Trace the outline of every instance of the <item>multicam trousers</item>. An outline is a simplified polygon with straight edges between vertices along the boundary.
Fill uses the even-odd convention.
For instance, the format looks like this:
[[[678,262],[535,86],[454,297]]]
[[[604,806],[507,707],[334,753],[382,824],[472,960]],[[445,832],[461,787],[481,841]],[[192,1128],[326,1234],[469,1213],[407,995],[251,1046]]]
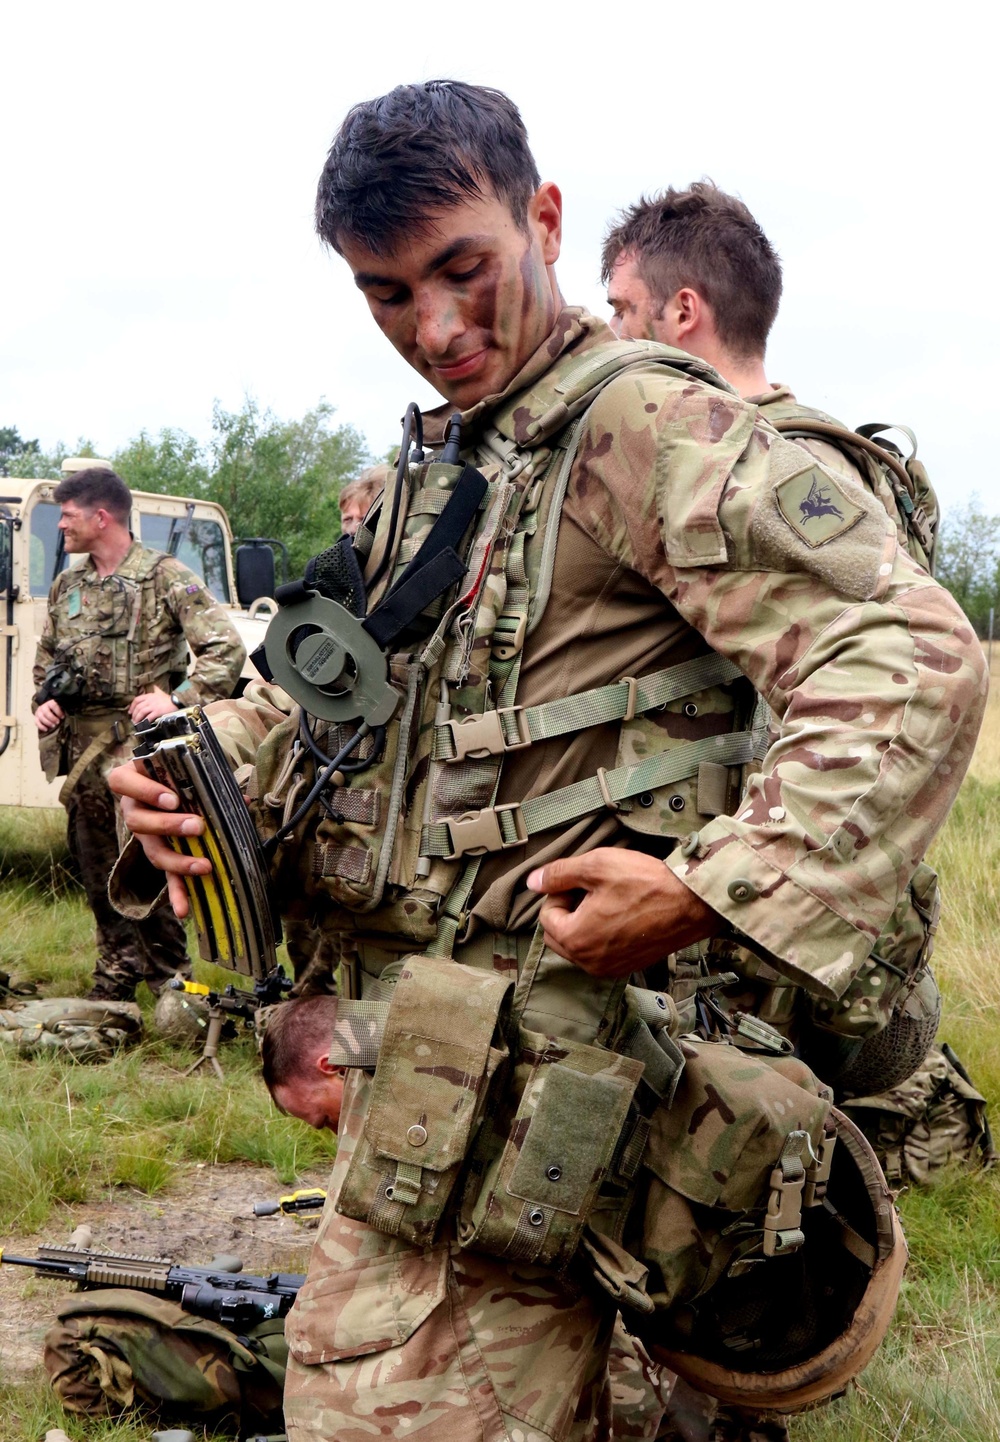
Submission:
[[[124,918],[112,907],[107,894],[108,878],[119,853],[114,800],[100,771],[95,765],[85,771],[68,799],[68,845],[95,918],[97,957],[92,995],[102,999],[125,1000],[133,998],[137,984],[143,979],[156,994],[177,971],[190,975],[184,930],[166,903],[157,909],[143,922]]]
[[[462,1250],[450,1240],[422,1249],[337,1214],[333,1209],[363,1119],[369,1086],[365,1076],[356,1072],[348,1086],[330,1195],[312,1253],[307,1281],[285,1323],[290,1354],[285,1393],[285,1422],[290,1442],[370,1442],[374,1438],[406,1438],[434,1442],[608,1442],[612,1435],[607,1367],[615,1310],[576,1291],[546,1268],[507,1262]]]

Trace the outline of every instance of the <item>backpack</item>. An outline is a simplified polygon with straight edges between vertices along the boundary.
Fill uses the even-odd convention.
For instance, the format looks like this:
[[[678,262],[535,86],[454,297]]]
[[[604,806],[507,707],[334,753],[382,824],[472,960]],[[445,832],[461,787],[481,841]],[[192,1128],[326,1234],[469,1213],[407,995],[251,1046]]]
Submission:
[[[821,412],[796,404],[786,408],[789,414],[772,416],[770,407],[764,407],[763,415],[782,434],[791,439],[814,439],[830,443],[843,453],[859,472],[868,488],[880,499],[897,528],[901,543],[909,554],[933,576],[939,521],[939,504],[925,466],[917,457],[917,440],[912,430],[904,426],[882,422],[865,424],[852,431]],[[891,429],[905,434],[913,447],[908,457],[883,434]]]

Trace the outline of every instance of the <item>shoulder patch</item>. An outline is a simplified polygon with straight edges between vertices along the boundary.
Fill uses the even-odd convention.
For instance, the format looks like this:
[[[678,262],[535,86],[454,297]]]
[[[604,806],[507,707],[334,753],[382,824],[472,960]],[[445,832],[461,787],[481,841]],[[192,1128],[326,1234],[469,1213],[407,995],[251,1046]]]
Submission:
[[[185,589],[187,594],[191,595],[196,593],[202,588],[197,584],[189,584]]]
[[[868,512],[849,497],[846,488],[827,472],[811,469],[787,477],[776,486],[774,493],[779,512],[787,524],[805,544],[814,549],[826,544],[849,531]]]

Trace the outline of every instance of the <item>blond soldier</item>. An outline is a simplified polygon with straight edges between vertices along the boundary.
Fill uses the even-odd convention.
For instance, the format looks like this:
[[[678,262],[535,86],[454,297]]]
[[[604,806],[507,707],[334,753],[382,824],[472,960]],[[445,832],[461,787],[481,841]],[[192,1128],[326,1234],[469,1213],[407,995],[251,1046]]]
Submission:
[[[334,142],[318,189],[318,230],[347,261],[382,333],[447,402],[422,420],[425,446],[441,446],[453,412],[462,413],[462,453],[481,468],[462,571],[442,610],[388,627],[394,677],[411,699],[324,814],[300,818],[275,880],[323,894],[338,925],[352,993],[378,1006],[391,982],[390,1023],[405,997],[435,995],[406,1034],[387,1034],[373,1078],[363,1049],[349,1056],[337,1160],[307,1282],[285,1326],[291,1353],[284,1412],[292,1442],[359,1442],[374,1435],[469,1442],[576,1442],[608,1436],[607,1354],[617,1307],[585,1279],[602,1276],[617,1294],[639,1285],[612,1233],[641,1246],[650,1295],[664,1311],[698,1296],[710,1255],[690,1195],[723,1202],[751,1215],[767,1177],[748,1176],[737,1111],[717,1091],[734,1059],[743,1076],[751,1060],[727,1046],[690,1044],[680,1086],[701,1066],[714,1079],[668,1152],[646,1162],[673,1177],[634,1238],[627,1217],[519,1201],[573,1177],[607,1175],[620,1133],[608,1105],[637,1076],[623,1031],[624,981],[678,949],[730,928],[753,939],[793,981],[837,998],[871,950],[914,863],[940,824],[970,757],[984,702],[984,659],[958,607],[902,552],[883,509],[779,437],[710,368],[652,345],[623,350],[604,324],[564,302],[554,274],[561,241],[561,193],[540,181],[517,110],[500,93],[447,81],[403,87],[350,113]],[[535,1069],[576,1058],[544,1086],[561,1122],[544,1135],[559,1150],[530,1182],[524,1172],[463,1199],[460,1228],[440,1146],[471,1147],[472,1104],[496,1059],[489,1020],[518,978],[519,1035],[540,1038],[520,1059],[490,1125],[539,1098]],[[232,761],[253,763],[252,814],[263,835],[277,835],[299,720],[278,691],[262,686],[218,718]],[[405,508],[384,507],[364,565],[369,621],[443,513],[436,477],[458,488],[459,464],[414,468]],[[187,911],[182,874],[205,869],[161,840],[193,823],[161,788],[127,767],[114,778],[147,859],[166,872],[175,908]],[[745,709],[756,687],[783,721],[782,742],[760,758]],[[836,496],[839,515],[811,519],[801,505],[816,485]],[[671,1067],[649,1052],[640,1077],[669,1089]],[[517,1167],[521,1125],[510,1115],[501,1165]],[[728,1117],[714,1162],[702,1145],[719,1113]],[[800,1125],[818,1146],[823,1114],[803,1107]],[[785,1099],[769,1115],[790,1144]],[[572,1266],[554,1265],[563,1225]],[[748,772],[742,804],[731,805],[740,767]],[[340,604],[359,604],[356,579]]]
[[[384,485],[384,470],[378,466],[364,470],[359,477],[345,485],[341,490],[338,503],[340,511],[342,532],[350,536],[355,534]]]

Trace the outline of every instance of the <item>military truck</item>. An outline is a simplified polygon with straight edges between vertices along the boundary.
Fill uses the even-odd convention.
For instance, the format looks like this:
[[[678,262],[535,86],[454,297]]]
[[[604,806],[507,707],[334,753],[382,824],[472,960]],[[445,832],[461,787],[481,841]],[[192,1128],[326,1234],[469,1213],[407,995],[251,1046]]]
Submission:
[[[30,705],[34,691],[32,668],[52,582],[64,567],[86,558],[65,555],[58,525],[61,510],[53,499],[55,480],[0,477],[0,720],[0,806],[57,807],[61,781],[46,783],[39,761],[37,734]],[[261,642],[274,609],[275,549],[285,552],[280,542],[251,537],[234,549],[232,531],[224,508],[212,502],[133,491],[132,531],[137,540],[175,556],[201,579],[216,598],[228,609],[249,653]],[[72,458],[63,463],[64,474],[105,463],[92,458]],[[245,665],[241,685],[256,674],[249,660]]]

